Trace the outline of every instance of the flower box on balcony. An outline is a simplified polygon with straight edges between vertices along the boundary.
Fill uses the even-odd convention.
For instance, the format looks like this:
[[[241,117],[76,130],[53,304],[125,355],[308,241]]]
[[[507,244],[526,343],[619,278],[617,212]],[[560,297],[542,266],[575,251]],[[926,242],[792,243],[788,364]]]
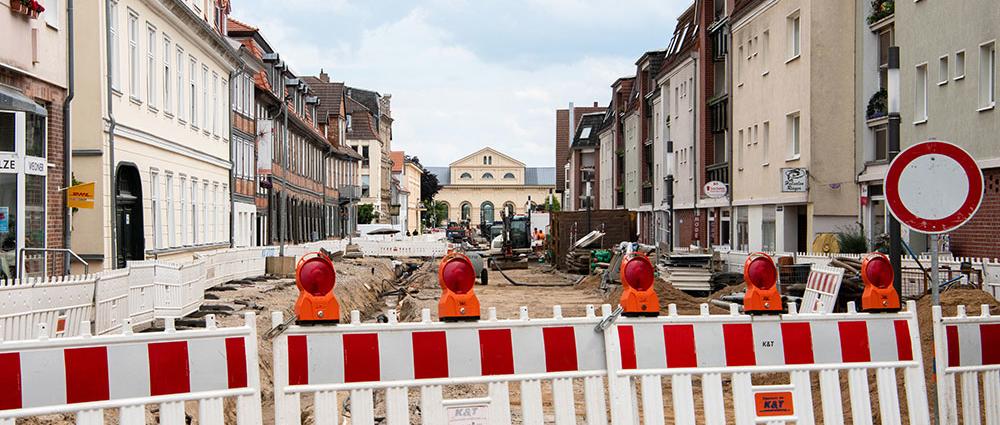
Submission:
[[[894,0],[872,0],[871,4],[872,8],[872,13],[867,18],[867,24],[872,25],[894,14]]]
[[[40,13],[44,12],[45,8],[36,0],[10,0],[10,8],[12,13],[24,15],[33,19],[37,19]]]

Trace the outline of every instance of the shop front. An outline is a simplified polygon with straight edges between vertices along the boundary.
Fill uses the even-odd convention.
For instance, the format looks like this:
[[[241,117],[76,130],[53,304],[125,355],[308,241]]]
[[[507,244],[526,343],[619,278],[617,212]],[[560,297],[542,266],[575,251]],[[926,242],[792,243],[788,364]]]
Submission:
[[[46,222],[47,190],[47,112],[43,107],[16,92],[2,91],[0,95],[0,279],[12,279],[22,276],[40,276],[45,272]]]

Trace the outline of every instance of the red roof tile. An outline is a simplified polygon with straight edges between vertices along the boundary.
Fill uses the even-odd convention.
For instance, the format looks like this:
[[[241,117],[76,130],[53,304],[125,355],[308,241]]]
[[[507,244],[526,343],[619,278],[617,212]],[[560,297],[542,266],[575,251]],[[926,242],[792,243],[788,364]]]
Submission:
[[[402,172],[405,160],[404,151],[390,151],[390,159],[393,163],[392,168],[392,172]]]

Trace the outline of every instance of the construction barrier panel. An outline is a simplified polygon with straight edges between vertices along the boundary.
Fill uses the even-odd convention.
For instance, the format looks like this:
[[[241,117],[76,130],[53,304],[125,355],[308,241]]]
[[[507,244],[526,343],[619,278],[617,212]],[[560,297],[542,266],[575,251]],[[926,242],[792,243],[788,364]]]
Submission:
[[[1000,318],[992,316],[988,305],[982,305],[979,316],[967,316],[965,306],[958,306],[955,317],[943,317],[941,306],[933,306],[933,324],[938,411],[940,424],[958,424],[961,416],[961,424],[980,424],[983,416],[987,425],[1000,424]],[[960,385],[956,387],[956,377],[960,377]]]
[[[663,378],[670,378],[673,423],[687,424],[696,422],[694,379],[700,382],[704,418],[697,421],[712,425],[792,422],[801,425],[812,425],[820,413],[825,424],[844,424],[844,410],[849,406],[855,424],[872,424],[872,396],[876,395],[882,424],[902,424],[897,372],[901,372],[906,391],[905,400],[910,425],[930,423],[914,302],[909,302],[905,312],[886,314],[855,313],[851,303],[846,314],[797,314],[793,303],[787,315],[751,316],[739,314],[734,306],[729,315],[710,315],[706,304],[698,316],[679,316],[671,306],[669,315],[656,318],[621,318],[605,330],[605,339],[608,345],[609,385],[613,424],[633,424],[641,414],[644,424],[664,424]],[[813,406],[813,375],[818,375],[821,406]],[[765,385],[753,385],[755,375],[780,381]],[[846,373],[849,390],[845,397],[841,392],[841,373]],[[874,392],[869,387],[868,372],[874,372],[877,384]],[[732,396],[731,405],[723,402],[727,394]]]
[[[527,309],[522,307],[519,320],[496,320],[494,309],[490,309],[486,320],[454,323],[432,322],[429,310],[423,310],[421,322],[398,323],[392,311],[386,324],[361,324],[357,311],[351,312],[351,323],[333,326],[291,326],[274,341],[274,387],[276,424],[299,424],[302,416],[300,395],[312,394],[315,424],[338,424],[342,421],[337,392],[350,394],[349,416],[352,424],[374,424],[376,415],[375,392],[383,393],[385,416],[389,424],[410,424],[409,390],[419,391],[420,420],[413,423],[442,424],[456,416],[476,411],[488,418],[487,424],[510,424],[514,415],[524,424],[541,424],[543,420],[542,382],[550,383],[556,423],[577,424],[574,396],[574,382],[583,386],[586,424],[607,424],[607,407],[604,389],[606,370],[603,335],[594,329],[601,319],[595,315],[593,306],[588,306],[586,317],[563,318],[557,305],[550,319],[529,319]],[[488,386],[486,398],[444,399],[441,387],[459,384],[482,384]],[[521,411],[511,412],[509,383],[519,383]],[[278,312],[272,315],[272,324],[277,327],[283,323],[283,316]]]
[[[837,267],[821,266],[813,264],[811,268],[801,303],[800,312],[805,313],[819,312],[826,313],[832,313],[834,309],[844,275],[844,269]]]
[[[158,405],[160,424],[186,424],[184,402],[198,401],[198,424],[224,424],[224,398],[235,398],[237,424],[258,425],[262,423],[255,316],[249,312],[242,327],[216,328],[213,317],[207,316],[207,329],[176,332],[170,319],[164,332],[133,334],[127,322],[121,335],[90,336],[88,323],[81,324],[81,336],[50,340],[47,326],[42,323],[36,340],[0,343],[0,425],[14,425],[17,418],[66,413],[75,414],[76,424],[105,424],[104,409],[118,409],[119,424],[146,424],[147,406]]]
[[[66,337],[76,335],[82,322],[91,320],[94,310],[95,284],[99,277],[95,275],[58,276],[57,277],[16,279],[0,283],[0,340],[6,341],[32,338],[38,323],[47,324],[51,337]]]

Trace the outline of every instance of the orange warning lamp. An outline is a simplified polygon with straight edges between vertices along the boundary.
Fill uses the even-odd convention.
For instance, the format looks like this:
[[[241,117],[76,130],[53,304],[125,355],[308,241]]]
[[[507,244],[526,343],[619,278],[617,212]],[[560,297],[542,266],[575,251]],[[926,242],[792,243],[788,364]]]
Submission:
[[[743,308],[746,313],[769,314],[781,313],[783,309],[781,296],[777,287],[778,271],[772,258],[764,253],[758,252],[750,255],[744,265],[744,278],[747,288],[744,298]]]
[[[438,306],[438,315],[440,320],[448,321],[478,320],[480,316],[480,307],[479,302],[473,290],[476,277],[474,266],[467,256],[460,253],[452,252],[445,256],[440,262],[438,276],[440,285],[442,289],[442,293]]]
[[[863,311],[876,312],[890,312],[899,311],[901,307],[899,295],[893,286],[894,274],[889,258],[884,253],[868,253],[862,260],[861,275],[864,285],[864,289],[861,300],[861,307]]]
[[[623,258],[620,270],[620,275],[623,286],[623,292],[619,302],[623,310],[622,314],[626,316],[659,316],[659,302],[658,297],[653,289],[654,281],[653,266],[646,255],[639,253],[632,253]]]
[[[339,323],[340,312],[338,303],[333,293],[336,277],[336,273],[331,260],[326,254],[319,252],[313,252],[303,256],[296,265],[296,285],[299,290],[299,296],[295,304],[296,323],[307,324]]]

